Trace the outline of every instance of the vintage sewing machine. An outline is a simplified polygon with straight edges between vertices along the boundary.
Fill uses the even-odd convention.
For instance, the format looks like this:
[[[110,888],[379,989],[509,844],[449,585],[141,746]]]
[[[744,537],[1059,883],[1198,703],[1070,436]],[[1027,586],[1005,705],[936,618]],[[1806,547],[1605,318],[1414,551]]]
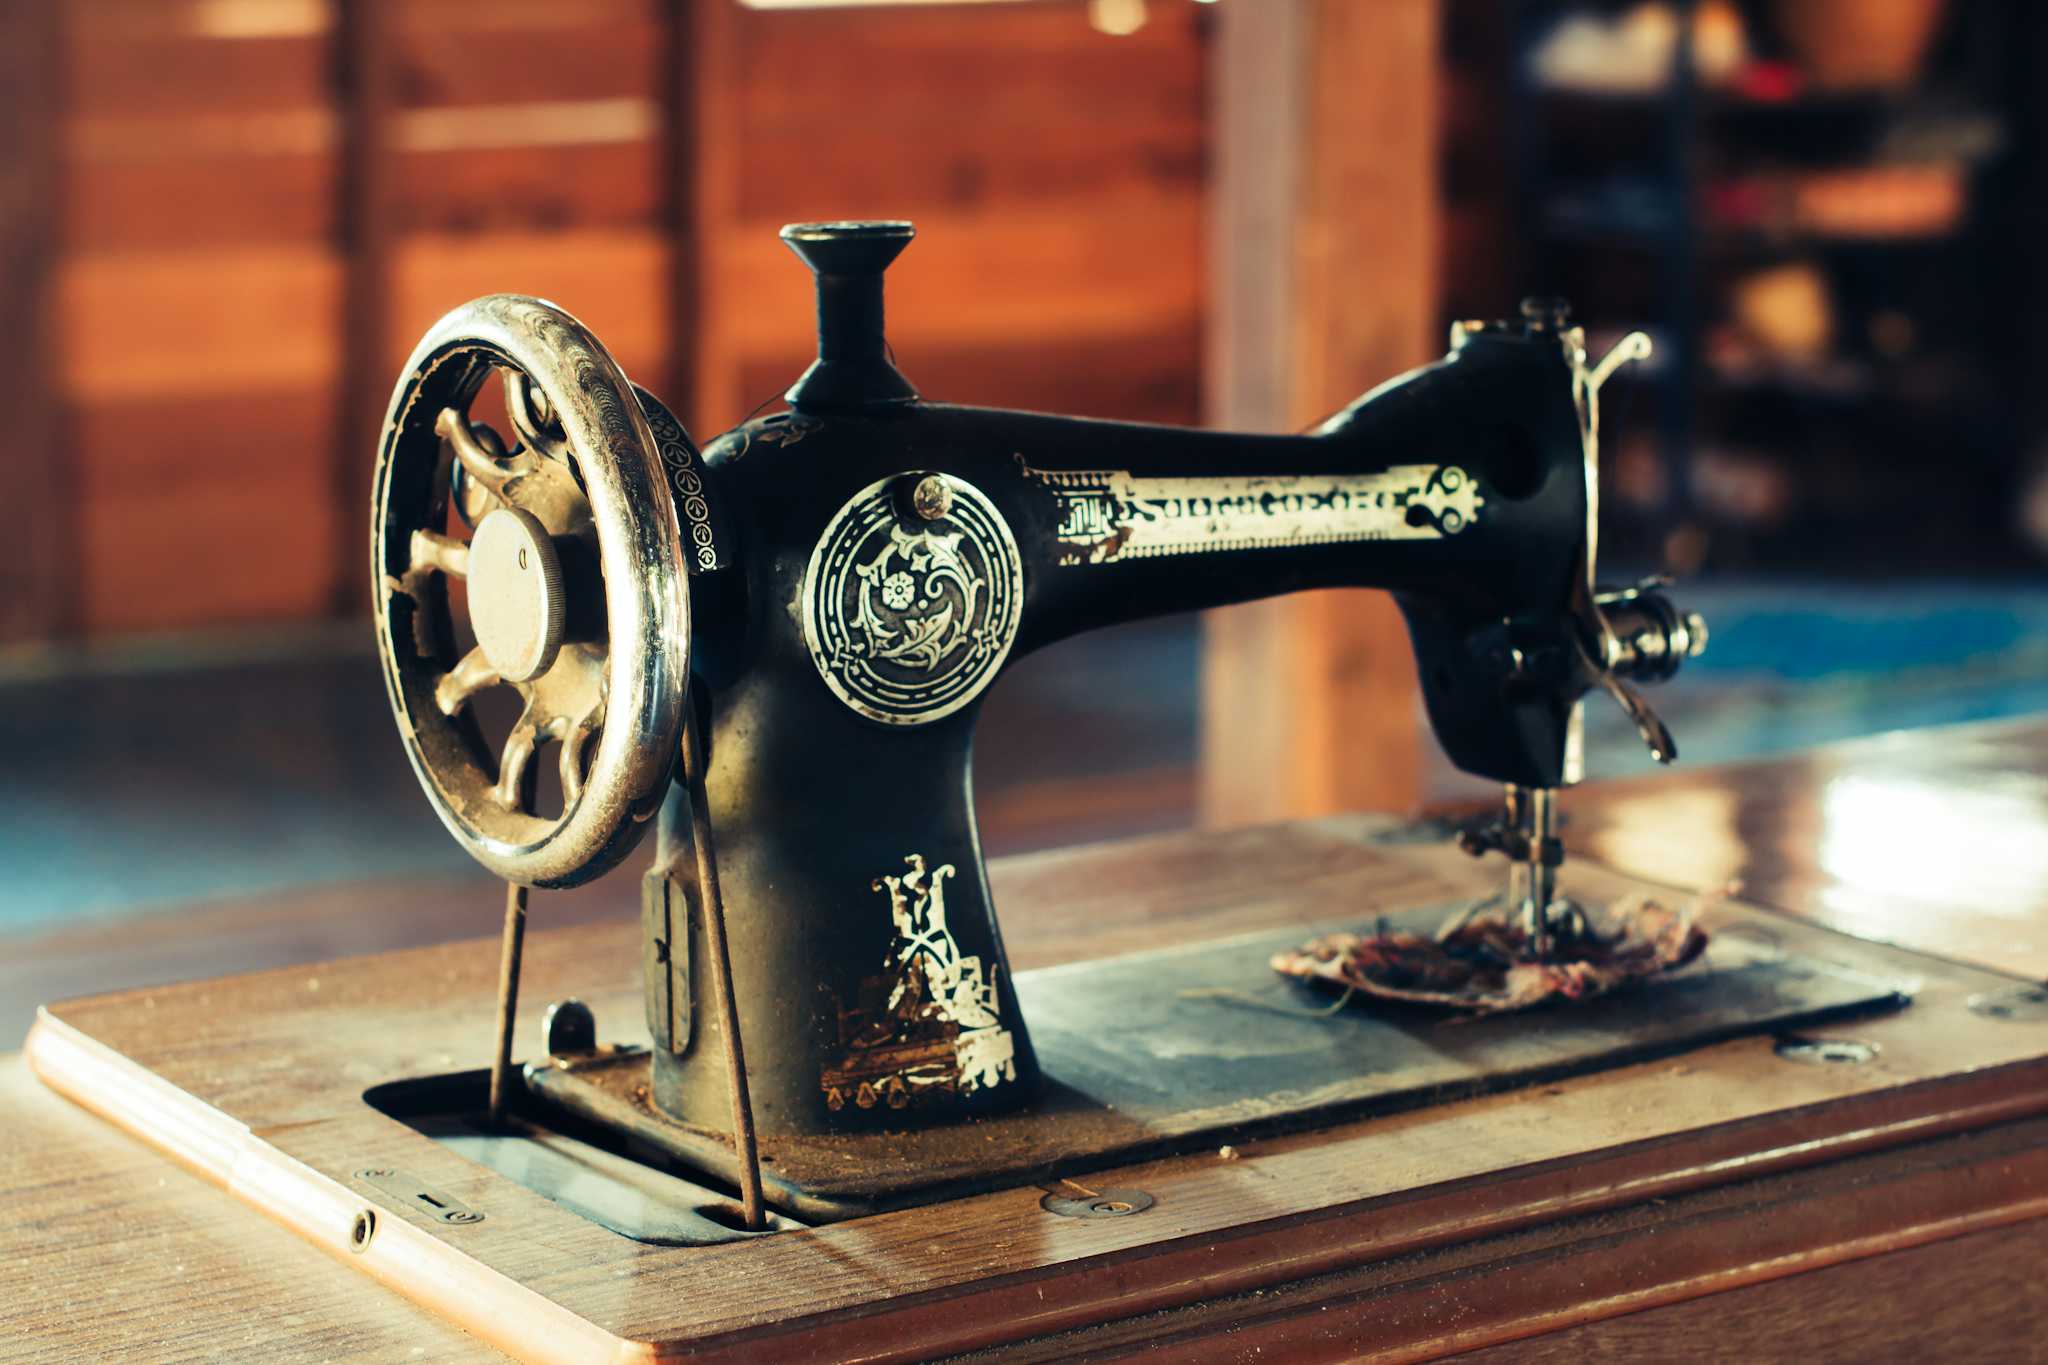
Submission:
[[[423,338],[394,391],[375,477],[372,578],[385,681],[407,752],[440,820],[509,889],[493,1067],[474,1046],[491,998],[470,957],[323,971],[310,988],[249,986],[234,1018],[236,1068],[162,1052],[179,1005],[46,1019],[36,1064],[54,1082],[473,1329],[539,1354],[698,1340],[677,1318],[708,1243],[772,1259],[716,1262],[758,1285],[792,1229],[953,1209],[962,1229],[1019,1191],[1047,1214],[1138,1221],[1155,1197],[1097,1172],[1325,1131],[1338,1171],[1376,1169],[1374,1120],[1903,1003],[1894,980],[1813,961],[1774,936],[1728,936],[1707,966],[1587,1004],[1448,1027],[1412,1011],[1328,1010],[1265,964],[1316,924],[1435,924],[1450,901],[1376,869],[1419,858],[1451,882],[1490,882],[1541,953],[1579,933],[1580,906],[1561,889],[1556,793],[1581,779],[1580,701],[1604,690],[1664,761],[1674,742],[1633,684],[1669,678],[1706,644],[1705,626],[1654,582],[1609,591],[1597,579],[1599,391],[1616,366],[1649,350],[1633,335],[1595,364],[1559,304],[1529,303],[1514,322],[1458,324],[1444,359],[1383,384],[1310,432],[1290,437],[1179,429],[927,403],[894,364],[883,331],[883,271],[913,236],[906,222],[795,225],[781,236],[817,277],[818,359],[787,391],[788,410],[744,423],[703,447],[570,316],[535,298],[495,295],[454,311]],[[1453,763],[1505,787],[1501,817],[1464,835],[1467,851],[1504,853],[1503,879],[1453,849],[1451,830],[1361,819],[1342,828],[1364,872],[1336,899],[1292,891],[1257,933],[1012,973],[977,837],[970,766],[977,709],[1007,662],[1075,633],[1147,616],[1330,585],[1387,589],[1406,615],[1431,727]],[[550,949],[544,1050],[514,1047],[528,890],[573,887],[619,866],[650,831],[637,971],[620,934]],[[1125,1238],[1047,1244],[1055,1261],[1199,1232],[1186,1205]],[[1322,1207],[1312,1190],[1279,1200],[1233,1188],[1276,1218]],[[584,1263],[665,1288],[616,1297]],[[863,1242],[804,1242],[844,1266]],[[1473,1179],[1509,1158],[1482,1144],[1476,1151]],[[1684,1104],[1648,1102],[1685,1130]]]
[[[970,754],[979,701],[1010,659],[1070,635],[1134,618],[1337,584],[1392,590],[1406,613],[1433,730],[1457,766],[1506,785],[1505,817],[1475,841],[1509,855],[1513,904],[1539,942],[1576,909],[1556,891],[1555,791],[1580,779],[1579,699],[1603,689],[1626,709],[1657,758],[1674,756],[1672,737],[1630,683],[1667,678],[1705,645],[1705,626],[1652,583],[1610,592],[1596,581],[1598,391],[1615,366],[1648,350],[1637,334],[1595,366],[1559,306],[1531,302],[1516,323],[1459,325],[1446,359],[1383,385],[1306,435],[1258,437],[929,404],[893,365],[883,331],[883,271],[913,237],[907,222],[798,224],[781,235],[817,276],[818,359],[787,392],[789,411],[745,423],[700,451],[657,398],[631,385],[588,331],[543,301],[499,295],[454,311],[423,339],[395,393],[376,487],[374,567],[386,682],[416,772],[448,830],[514,887],[567,887],[613,868],[653,826],[659,846],[643,887],[647,1052],[603,1049],[587,1010],[565,1005],[550,1036],[555,1062],[526,1068],[527,1100],[631,1138],[717,1180],[749,1183],[755,1134],[778,1156],[767,1199],[804,1217],[842,1217],[1174,1139],[1223,1140],[1234,1128],[1212,1080],[1142,1095],[1160,1076],[1081,1087],[1118,1071],[1100,1036],[1143,1033],[1144,1006],[1128,997],[1097,1019],[1107,977],[1034,1007],[1009,970],[975,828]],[[1273,1104],[1264,1119],[1300,1121],[1358,1099],[1341,1064],[1318,1057],[1311,1104]],[[485,742],[471,699],[502,684],[523,703],[501,744]],[[536,814],[535,751],[556,744],[560,815]],[[478,393],[497,377],[513,437],[478,420]],[[449,582],[464,581],[476,644],[456,647]],[[960,1123],[993,1119],[1001,1142],[960,1155]],[[1259,1019],[1226,1018],[1213,1027],[1256,1032]],[[1051,1062],[1033,1026],[1063,1039]]]

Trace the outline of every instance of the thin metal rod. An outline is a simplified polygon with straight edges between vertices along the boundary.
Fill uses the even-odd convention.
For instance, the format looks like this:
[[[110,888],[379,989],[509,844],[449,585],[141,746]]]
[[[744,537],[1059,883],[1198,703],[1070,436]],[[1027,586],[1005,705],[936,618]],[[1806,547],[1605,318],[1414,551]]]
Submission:
[[[515,1021],[529,890],[525,887],[507,882],[496,1026],[496,1049],[490,1080],[488,1119],[493,1126],[501,1124],[513,1085],[512,1038]]]
[[[1540,960],[1546,960],[1552,952],[1550,910],[1555,896],[1556,868],[1544,860],[1544,849],[1555,836],[1554,790],[1538,787],[1523,791],[1522,825],[1527,853],[1528,927],[1532,952]]]
[[[693,718],[686,721],[682,744],[683,775],[689,798],[698,887],[706,933],[713,1002],[718,1013],[727,1057],[729,1090],[745,1227],[751,1230],[763,1227],[760,1163],[732,978],[724,911],[707,804],[702,755]]]
[[[1531,894],[1528,864],[1522,858],[1510,858],[1508,868],[1507,907],[1516,915],[1526,917]],[[1526,791],[1516,783],[1505,784],[1504,800],[1505,808],[1505,826],[1514,834],[1527,834]]]

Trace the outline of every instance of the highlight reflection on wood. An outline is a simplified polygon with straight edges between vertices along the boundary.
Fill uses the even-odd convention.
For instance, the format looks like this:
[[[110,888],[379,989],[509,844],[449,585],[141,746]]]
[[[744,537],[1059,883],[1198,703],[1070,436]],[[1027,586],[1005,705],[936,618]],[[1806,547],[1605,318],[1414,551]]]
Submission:
[[[2032,978],[2048,979],[2048,721],[2027,719],[1888,734],[1835,745],[1804,755],[1703,769],[1679,769],[1642,779],[1594,785],[1568,798],[1567,847],[1623,871],[1668,885],[1699,888],[1740,881],[1748,897],[1842,932]]]

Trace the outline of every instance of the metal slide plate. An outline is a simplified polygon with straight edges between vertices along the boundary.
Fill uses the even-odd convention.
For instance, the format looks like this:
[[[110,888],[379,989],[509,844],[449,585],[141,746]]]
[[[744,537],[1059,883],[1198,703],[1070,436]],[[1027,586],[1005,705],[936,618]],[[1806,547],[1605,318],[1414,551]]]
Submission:
[[[1028,1112],[933,1128],[761,1140],[770,1200],[804,1218],[827,1219],[910,1205],[1130,1160],[1527,1085],[1643,1061],[1744,1035],[1786,1032],[1834,1018],[1908,1003],[1896,984],[1791,955],[1739,933],[1716,938],[1701,961],[1676,973],[1602,998],[1477,1019],[1453,1019],[1425,1009],[1353,1004],[1332,1014],[1311,1014],[1334,997],[1275,976],[1269,956],[1340,924],[1267,932],[1021,973],[1015,984],[1050,1086]],[[647,1057],[632,1053],[588,1065],[529,1067],[528,1084],[542,1097],[662,1149],[713,1176],[730,1178],[732,1151],[722,1137],[662,1118],[646,1105]],[[1428,932],[1446,912],[1439,906],[1387,916],[1390,925]]]

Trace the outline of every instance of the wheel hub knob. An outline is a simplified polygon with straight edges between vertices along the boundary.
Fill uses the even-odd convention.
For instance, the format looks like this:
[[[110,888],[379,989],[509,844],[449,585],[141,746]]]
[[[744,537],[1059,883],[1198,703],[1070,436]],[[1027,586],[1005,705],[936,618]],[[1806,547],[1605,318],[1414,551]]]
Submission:
[[[490,512],[477,526],[469,551],[469,607],[472,627],[486,658],[504,679],[517,683],[534,680],[552,668],[562,645],[566,612],[562,568],[555,544],[538,518],[522,509],[501,507]]]

